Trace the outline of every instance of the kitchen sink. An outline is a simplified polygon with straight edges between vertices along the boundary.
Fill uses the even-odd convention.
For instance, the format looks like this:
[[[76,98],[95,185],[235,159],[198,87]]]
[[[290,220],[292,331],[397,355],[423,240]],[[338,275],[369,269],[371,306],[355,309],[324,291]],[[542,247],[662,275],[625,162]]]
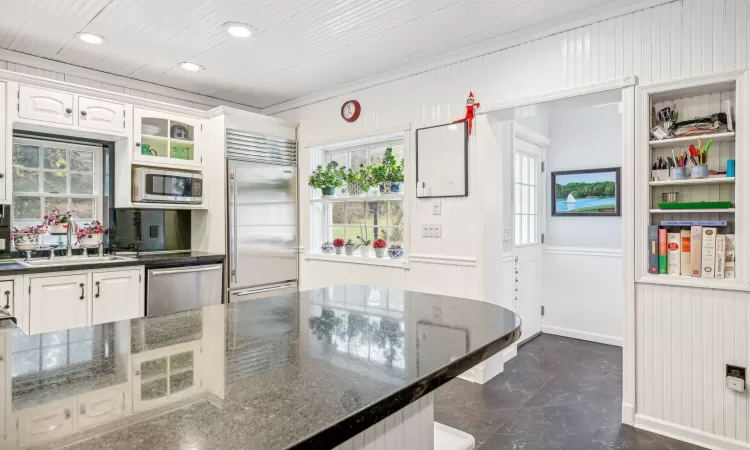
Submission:
[[[98,264],[110,262],[115,262],[128,260],[132,260],[134,258],[119,256],[104,256],[100,257],[96,256],[89,257],[81,256],[75,256],[73,257],[57,257],[53,259],[39,259],[27,261],[20,261],[19,263],[27,267],[48,267],[72,265],[87,264]]]

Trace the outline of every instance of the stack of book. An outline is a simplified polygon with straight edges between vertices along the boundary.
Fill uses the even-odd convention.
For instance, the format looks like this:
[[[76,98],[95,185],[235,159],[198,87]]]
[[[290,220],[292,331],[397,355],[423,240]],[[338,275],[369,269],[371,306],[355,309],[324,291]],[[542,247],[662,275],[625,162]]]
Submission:
[[[734,279],[736,270],[735,245],[735,234],[717,234],[717,228],[726,227],[727,221],[662,221],[661,226],[655,225],[649,226],[649,273],[655,275],[689,276],[703,278]]]

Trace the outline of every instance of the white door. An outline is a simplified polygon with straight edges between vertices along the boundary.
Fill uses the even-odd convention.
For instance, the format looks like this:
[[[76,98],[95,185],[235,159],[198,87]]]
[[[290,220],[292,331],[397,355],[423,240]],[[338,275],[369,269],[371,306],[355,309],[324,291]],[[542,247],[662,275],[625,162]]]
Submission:
[[[87,274],[74,275],[55,276],[34,278],[30,279],[29,311],[30,333],[35,334],[56,331],[63,329],[88,326],[87,299],[88,290],[86,284]]]
[[[541,322],[542,246],[544,186],[545,185],[541,170],[544,150],[539,146],[515,136],[514,140],[513,177],[514,254],[516,258],[515,288],[516,300],[516,312],[522,317],[522,334],[519,343],[541,332]]]
[[[122,134],[125,130],[125,106],[122,104],[80,96],[78,104],[78,125],[82,127],[117,132]]]
[[[6,140],[6,100],[6,83],[0,81],[0,124],[2,124],[0,127],[0,200],[6,199],[6,184],[11,179],[10,174],[6,174],[6,152],[12,152],[11,148],[6,148],[7,145]]]
[[[73,94],[34,87],[21,85],[19,88],[19,117],[29,119],[62,124],[73,125]]]
[[[143,299],[140,278],[140,271],[136,269],[104,272],[93,272],[92,277],[92,324],[107,323],[139,317],[140,305]]]

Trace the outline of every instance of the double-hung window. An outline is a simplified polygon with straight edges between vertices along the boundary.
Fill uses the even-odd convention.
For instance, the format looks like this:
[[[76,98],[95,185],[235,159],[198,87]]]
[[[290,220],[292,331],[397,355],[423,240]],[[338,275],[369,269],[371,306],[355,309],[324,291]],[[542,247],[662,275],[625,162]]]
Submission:
[[[101,220],[102,212],[101,198],[102,182],[102,148],[94,145],[77,144],[16,137],[13,141],[12,159],[13,207],[13,226],[20,227],[40,224],[47,213],[53,209],[58,209],[63,213],[72,212],[72,217],[81,225],[96,220]]]
[[[363,196],[347,196],[345,186],[336,190],[337,199],[345,199],[345,201],[335,201],[312,204],[313,232],[311,243],[318,250],[321,243],[339,238],[352,241],[356,244],[360,243],[358,236],[374,241],[379,238],[385,239],[389,245],[404,245],[404,232],[406,228],[403,196],[376,196],[374,190]],[[393,155],[399,163],[404,157],[404,135],[400,134],[388,135],[361,141],[354,141],[327,148],[314,149],[312,167],[335,162],[344,167],[359,170],[360,165],[378,166],[382,163],[386,148],[392,147]]]

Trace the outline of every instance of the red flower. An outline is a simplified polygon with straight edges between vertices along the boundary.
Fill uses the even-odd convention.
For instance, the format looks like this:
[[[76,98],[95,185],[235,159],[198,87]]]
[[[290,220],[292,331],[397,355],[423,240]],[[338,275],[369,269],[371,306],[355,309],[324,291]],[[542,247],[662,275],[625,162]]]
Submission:
[[[344,247],[345,243],[344,239],[340,238],[334,239],[333,246],[339,248]]]
[[[374,241],[373,246],[375,248],[386,248],[387,246],[387,242],[383,239],[378,239]]]

